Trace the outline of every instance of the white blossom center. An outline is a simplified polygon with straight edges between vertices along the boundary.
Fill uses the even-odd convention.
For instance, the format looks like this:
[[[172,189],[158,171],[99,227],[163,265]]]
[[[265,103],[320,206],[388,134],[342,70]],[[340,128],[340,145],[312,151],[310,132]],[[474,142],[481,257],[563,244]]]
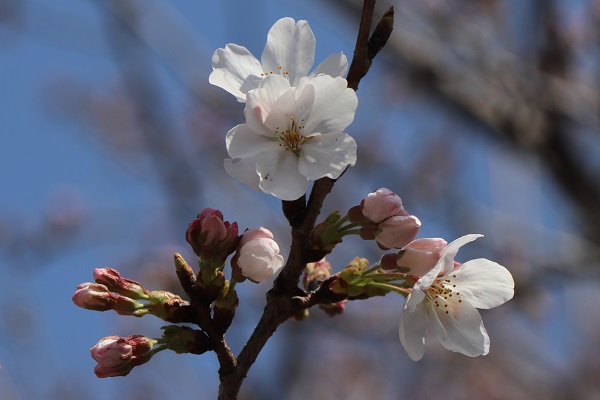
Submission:
[[[271,71],[265,72],[260,74],[260,76],[264,78],[264,77],[275,74],[280,75],[288,79],[289,81],[289,72],[283,69],[284,68],[280,65],[279,65],[276,71]]]
[[[275,135],[278,138],[280,147],[285,147],[285,150],[289,150],[298,155],[303,144],[311,140],[313,136],[305,136],[303,132],[305,125],[299,125],[305,122],[302,118],[299,123],[297,123],[294,116],[290,116],[290,121],[286,130],[276,126]]]
[[[453,283],[453,278],[457,278],[455,274],[439,277],[434,281],[430,288],[425,291],[427,297],[430,302],[434,304],[436,308],[439,308],[448,314],[450,308],[458,306],[463,301],[459,298],[461,293],[457,291],[457,285]],[[455,301],[450,304],[451,300],[459,300]],[[454,295],[455,299],[451,299]]]

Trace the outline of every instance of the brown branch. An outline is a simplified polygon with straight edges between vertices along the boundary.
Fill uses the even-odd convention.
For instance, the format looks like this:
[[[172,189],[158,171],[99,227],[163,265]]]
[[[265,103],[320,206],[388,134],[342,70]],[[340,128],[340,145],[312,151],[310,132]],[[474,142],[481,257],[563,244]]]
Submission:
[[[222,333],[216,326],[210,314],[210,305],[205,303],[198,295],[198,289],[196,283],[196,278],[194,273],[190,266],[186,263],[182,257],[177,254],[175,256],[176,273],[183,289],[190,299],[190,302],[196,313],[199,320],[197,324],[208,336],[219,361],[220,367],[220,377],[222,370],[224,374],[229,373],[234,369],[237,364],[237,360],[227,344]]]
[[[347,77],[348,86],[356,91],[360,81],[367,73],[372,65],[372,61],[380,50],[385,46],[392,32],[394,19],[394,10],[392,6],[386,11],[377,25],[371,36],[369,36],[374,9],[375,4],[375,0],[365,0],[363,5],[361,21],[353,58]]]

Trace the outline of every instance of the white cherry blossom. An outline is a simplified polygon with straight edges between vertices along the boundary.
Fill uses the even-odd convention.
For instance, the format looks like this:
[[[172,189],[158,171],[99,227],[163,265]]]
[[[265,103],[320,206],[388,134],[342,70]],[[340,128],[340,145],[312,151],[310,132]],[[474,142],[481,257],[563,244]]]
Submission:
[[[423,358],[427,328],[431,325],[440,343],[447,349],[473,357],[487,354],[489,350],[489,338],[477,308],[488,309],[501,305],[511,299],[514,293],[514,282],[510,273],[505,267],[486,259],[474,259],[454,267],[454,258],[460,247],[483,235],[470,234],[451,242],[443,251],[439,260],[434,267],[417,281],[407,298],[400,318],[399,337],[410,358],[416,361]]]
[[[252,90],[257,88],[265,76],[278,75],[286,77],[292,86],[297,86],[302,78],[308,76],[314,61],[316,42],[315,37],[307,22],[303,20],[296,22],[291,18],[282,18],[273,25],[268,34],[267,41],[260,61],[253,56],[245,47],[235,44],[229,44],[224,48],[217,49],[213,55],[212,62],[213,71],[208,79],[210,83],[223,89],[235,96],[239,102],[245,102],[247,93]],[[344,76],[347,70],[347,57],[342,53],[329,55],[309,76],[325,74],[333,77]]]
[[[322,75],[301,78],[297,87],[293,87],[288,79],[278,75],[271,75],[262,80],[258,88],[249,93],[245,110],[246,123],[238,125],[229,131],[226,138],[227,151],[231,159],[225,161],[225,168],[230,175],[242,182],[284,200],[294,200],[306,193],[308,181],[326,177],[337,179],[348,166],[356,163],[356,144],[353,138],[342,131],[353,121],[358,102],[355,92],[348,88],[345,79]]]

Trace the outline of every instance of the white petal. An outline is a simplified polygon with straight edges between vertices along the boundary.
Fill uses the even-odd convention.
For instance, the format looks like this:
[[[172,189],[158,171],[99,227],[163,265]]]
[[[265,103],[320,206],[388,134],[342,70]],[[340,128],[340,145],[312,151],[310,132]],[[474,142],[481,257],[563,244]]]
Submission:
[[[296,155],[289,151],[279,149],[276,151],[270,151],[262,154],[257,161],[257,170],[261,179],[259,186],[262,190],[275,196],[283,200],[296,200],[306,193],[308,182],[306,178],[299,173],[298,168],[298,159]]]
[[[346,56],[341,52],[340,53],[336,53],[329,56],[322,62],[315,69],[309,76],[316,76],[320,74],[325,74],[334,77],[343,77],[346,73],[348,68],[348,64]]]
[[[315,77],[302,79],[298,86],[297,91],[302,91],[306,85],[313,85],[315,92],[313,105],[310,109],[310,114],[302,117],[305,121],[305,133],[319,133],[323,134],[340,133],[353,121],[358,102],[356,94],[352,89],[347,88],[347,83],[345,79],[341,78],[333,78],[327,75],[320,75]]]
[[[234,44],[229,44],[223,49],[221,48],[216,50],[212,58],[212,66],[214,70],[209,77],[209,82],[214,85],[222,88],[237,97],[239,101],[245,101],[247,92],[252,89],[256,88],[261,79],[262,67],[260,63],[245,47]]]
[[[279,143],[276,139],[268,138],[251,130],[247,124],[240,124],[231,129],[226,136],[226,145],[229,156],[233,158],[255,158],[265,152],[279,147]]]
[[[429,321],[428,313],[425,302],[421,301],[415,303],[415,299],[412,297],[415,291],[406,298],[405,305],[400,316],[399,335],[400,341],[410,358],[415,361],[420,360],[423,356],[425,349],[425,341],[427,329]]]
[[[246,121],[251,129],[267,136],[275,136],[275,130],[278,128],[283,130],[287,129],[290,121],[290,116],[295,114],[295,95],[287,79],[277,75],[273,75],[264,79],[259,88],[248,94],[248,100],[246,108]]]
[[[429,303],[430,308],[434,311],[429,313],[432,320],[433,328],[439,341],[446,349],[464,354],[471,357],[486,355],[489,351],[489,337],[483,323],[480,315],[476,308],[466,302],[459,303],[455,297],[449,299],[448,303],[449,307],[446,309],[441,301],[440,307],[436,307],[433,303]]]
[[[356,143],[353,138],[343,132],[339,134],[321,135],[313,136],[311,140],[303,145],[301,151],[299,158],[299,169],[301,174],[312,180],[316,180],[326,176],[333,179],[337,179],[349,165],[354,165],[356,162]]]
[[[307,22],[302,20],[297,23],[291,18],[282,18],[273,25],[268,34],[267,42],[261,58],[262,65],[265,72],[272,72],[285,71],[289,73],[288,77],[292,86],[296,86],[300,78],[307,76],[314,62],[314,57],[316,42],[314,35]]]
[[[459,291],[461,298],[477,308],[486,309],[492,308],[500,305],[506,302],[512,298],[514,294],[514,282],[511,274],[506,268],[496,263],[486,259],[475,259],[467,262],[452,270],[452,283],[457,285],[456,290]]]
[[[438,276],[442,265],[439,260],[432,269],[420,278],[418,280],[415,284],[414,287],[424,291],[430,288],[433,282]]]
[[[438,263],[441,263],[441,275],[445,275],[454,269],[454,263],[455,257],[459,249],[466,244],[475,240],[479,238],[484,236],[480,234],[469,234],[458,238],[447,245],[442,252],[441,257]]]
[[[259,176],[256,170],[256,159],[228,159],[230,158],[224,160],[224,167],[227,173],[234,178],[256,190],[260,190],[259,185]]]

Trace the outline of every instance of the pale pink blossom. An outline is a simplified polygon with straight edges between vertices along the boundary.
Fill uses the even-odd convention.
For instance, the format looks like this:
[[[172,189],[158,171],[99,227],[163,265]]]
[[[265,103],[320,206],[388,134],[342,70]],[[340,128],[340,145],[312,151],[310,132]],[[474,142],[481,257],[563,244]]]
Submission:
[[[411,292],[407,297],[401,314],[399,330],[399,338],[410,358],[416,361],[422,358],[424,354],[427,328],[431,325],[440,343],[447,349],[473,357],[488,354],[490,342],[489,337],[477,308],[487,309],[502,305],[514,296],[514,282],[510,273],[505,267],[484,258],[468,261],[455,267],[454,259],[461,246],[483,236],[472,234],[461,237],[447,245],[442,252],[440,258],[433,268],[417,280]]]
[[[297,87],[279,75],[271,75],[262,80],[258,88],[248,93],[245,111],[246,123],[238,125],[231,129],[226,136],[226,145],[229,158],[224,161],[224,166],[229,175],[243,183],[283,200],[296,200],[306,193],[309,182],[325,177],[336,179],[349,167],[356,164],[356,141],[344,131],[353,120],[358,103],[355,91],[347,87],[347,80],[326,75],[301,78]]]
[[[237,252],[232,261],[232,264],[237,267],[243,276],[255,282],[261,282],[273,276],[283,265],[284,259],[279,253],[279,246],[275,241],[272,233],[264,227],[246,231],[242,236],[239,242]]]

